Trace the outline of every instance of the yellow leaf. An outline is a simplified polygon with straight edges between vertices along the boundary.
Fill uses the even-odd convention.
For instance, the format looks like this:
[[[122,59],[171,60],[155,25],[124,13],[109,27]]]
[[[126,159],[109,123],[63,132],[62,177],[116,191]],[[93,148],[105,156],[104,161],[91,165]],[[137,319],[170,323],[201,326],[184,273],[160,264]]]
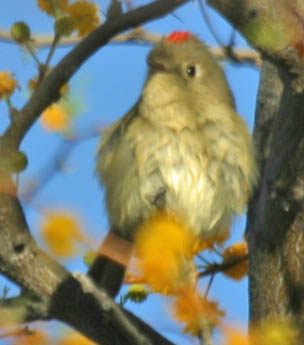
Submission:
[[[77,1],[68,6],[65,12],[70,15],[73,23],[74,29],[76,29],[81,37],[85,37],[90,33],[97,28],[101,21],[99,13],[99,8],[95,3],[83,0],[84,1]]]
[[[299,331],[293,325],[288,322],[272,320],[267,320],[269,321],[264,322],[261,326],[253,330],[252,335],[252,343],[255,345],[263,344],[264,345],[290,345],[299,344],[300,336]]]
[[[18,85],[16,80],[13,78],[12,73],[8,72],[0,72],[0,99],[11,96],[12,93],[14,92]]]
[[[135,240],[135,252],[138,263],[139,272],[143,275],[143,280],[150,285],[153,291],[161,292],[165,294],[174,294],[178,290],[189,284],[192,285],[196,282],[197,273],[193,260],[197,244],[197,237],[184,225],[182,221],[175,216],[162,212],[158,212],[142,224],[138,230]]]
[[[229,328],[227,327],[224,329],[225,339],[224,345],[250,345],[250,343],[248,335],[242,331],[234,328]],[[271,345],[276,345],[274,344],[273,344]]]
[[[54,103],[44,111],[41,117],[41,121],[43,126],[48,130],[53,131],[63,131],[67,130],[70,124],[70,120],[68,112],[66,107],[61,103]]]
[[[198,335],[207,327],[213,327],[220,324],[220,319],[226,314],[218,308],[218,302],[210,301],[206,298],[200,295],[196,289],[186,289],[182,294],[178,295],[175,301],[174,306],[174,314],[177,320],[181,322],[186,324],[184,331],[185,333],[189,333],[193,335]]]
[[[234,264],[229,268],[222,272],[224,274],[229,277],[236,280],[240,280],[248,274],[248,265],[249,267],[248,258],[245,257],[248,255],[248,247],[246,242],[239,242],[227,248],[223,253],[224,261],[223,263],[235,262],[235,261],[239,260],[239,263]]]
[[[60,11],[64,11],[68,4],[69,0],[37,0],[38,6],[41,10],[47,13],[48,15],[53,16],[55,15],[58,10]]]
[[[76,217],[66,212],[61,212],[52,212],[48,213],[41,227],[42,234],[46,242],[50,248],[56,255],[64,257],[70,256],[76,253],[77,249],[76,244],[84,240],[85,238],[81,228],[80,223]]]
[[[248,246],[246,242],[238,242],[227,248],[226,249],[223,254],[224,257],[227,258],[231,258],[242,257],[248,254]]]

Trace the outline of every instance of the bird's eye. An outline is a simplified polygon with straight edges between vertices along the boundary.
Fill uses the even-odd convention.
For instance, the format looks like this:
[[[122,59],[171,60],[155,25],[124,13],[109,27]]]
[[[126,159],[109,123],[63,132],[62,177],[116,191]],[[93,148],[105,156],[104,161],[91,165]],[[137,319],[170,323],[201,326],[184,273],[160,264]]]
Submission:
[[[196,69],[195,66],[191,65],[189,65],[188,67],[187,65],[186,72],[189,77],[194,77],[196,73]]]

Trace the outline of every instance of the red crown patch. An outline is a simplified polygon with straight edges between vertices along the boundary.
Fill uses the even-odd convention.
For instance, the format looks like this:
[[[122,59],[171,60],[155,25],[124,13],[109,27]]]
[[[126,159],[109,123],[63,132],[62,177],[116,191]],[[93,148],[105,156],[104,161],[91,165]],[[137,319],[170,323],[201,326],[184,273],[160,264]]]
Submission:
[[[178,43],[182,43],[188,39],[191,35],[191,33],[187,31],[174,31],[167,37],[167,41],[169,42]]]

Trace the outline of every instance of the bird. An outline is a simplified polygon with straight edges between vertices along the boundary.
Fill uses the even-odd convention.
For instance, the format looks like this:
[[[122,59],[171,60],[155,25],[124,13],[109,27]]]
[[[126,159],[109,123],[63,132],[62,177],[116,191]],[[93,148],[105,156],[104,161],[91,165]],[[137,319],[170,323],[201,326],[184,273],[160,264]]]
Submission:
[[[175,31],[155,44],[148,56],[147,63],[149,68],[142,92],[137,102],[122,118],[107,129],[102,137],[97,156],[96,172],[101,183],[105,188],[107,209],[111,225],[110,233],[132,243],[139,225],[159,210],[163,210],[178,214],[185,222],[190,231],[204,239],[227,234],[231,226],[233,217],[243,213],[256,183],[258,176],[254,145],[246,123],[236,110],[234,98],[223,70],[206,46],[197,36],[187,31]],[[125,266],[106,257],[99,257],[91,269],[91,274],[112,297],[116,296],[124,279]]]

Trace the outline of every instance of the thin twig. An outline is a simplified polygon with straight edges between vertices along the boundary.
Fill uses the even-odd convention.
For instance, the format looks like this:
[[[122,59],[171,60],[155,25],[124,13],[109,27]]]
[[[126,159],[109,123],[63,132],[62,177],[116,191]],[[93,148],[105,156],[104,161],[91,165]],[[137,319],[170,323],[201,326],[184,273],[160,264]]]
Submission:
[[[225,261],[222,263],[215,263],[208,266],[204,271],[200,272],[199,272],[198,276],[199,278],[211,275],[214,275],[215,273],[224,272],[229,269],[247,260],[248,260],[248,255],[244,255],[244,256],[236,258],[232,258],[229,260]]]
[[[135,29],[130,31],[126,33],[120,34],[116,36],[110,40],[110,44],[124,44],[131,43],[139,45],[151,45],[156,43],[160,41],[163,36],[158,34],[148,32],[142,29],[139,36],[139,30]],[[257,51],[249,49],[234,49],[233,53],[239,63],[243,63],[252,65],[256,66],[260,66],[262,62],[260,55]],[[33,41],[30,45],[34,45],[36,49],[49,47],[52,43],[53,39],[53,36],[47,35],[38,35],[38,34],[33,37]],[[74,46],[80,42],[81,38],[74,36],[69,38],[63,38],[60,42],[59,47]],[[227,59],[227,52],[222,49],[224,48],[213,48],[213,46],[210,50],[213,55],[217,58],[221,60]],[[0,32],[0,42],[9,43],[13,43],[12,39],[11,39],[6,31],[2,29]]]
[[[203,0],[198,0],[198,3],[201,10],[201,12],[209,30],[219,46],[225,46],[215,30],[207,12],[206,8],[203,2]]]
[[[61,36],[57,34],[55,34],[51,47],[46,60],[45,65],[45,70],[47,70],[50,64],[50,62],[60,41]]]
[[[207,297],[209,292],[215,276],[215,273],[211,275],[209,280],[208,283],[204,296],[206,299]]]
[[[26,42],[25,41],[24,46],[29,53],[32,57],[36,63],[39,69],[41,67],[41,63],[38,58],[31,44],[32,43]]]
[[[204,255],[199,254],[197,255],[198,259],[200,259],[206,266],[210,264],[210,263],[207,259],[202,256]]]

